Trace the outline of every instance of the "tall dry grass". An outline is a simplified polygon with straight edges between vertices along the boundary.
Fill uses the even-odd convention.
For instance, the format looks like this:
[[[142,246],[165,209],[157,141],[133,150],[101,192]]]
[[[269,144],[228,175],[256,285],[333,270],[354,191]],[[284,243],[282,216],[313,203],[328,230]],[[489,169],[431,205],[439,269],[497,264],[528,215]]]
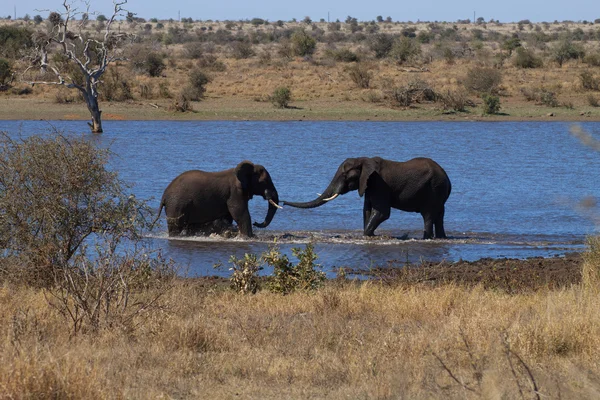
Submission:
[[[202,280],[185,280],[174,286],[163,298],[164,308],[154,310],[143,325],[129,331],[108,330],[72,337],[62,318],[49,307],[41,290],[4,286],[0,291],[0,386],[1,398],[266,398],[494,398],[594,398],[600,395],[600,295],[577,286],[559,290],[514,294],[447,284],[433,289],[421,286],[389,286],[373,282],[351,283],[329,282],[326,288],[314,293],[293,293],[286,296],[263,292],[253,295],[240,295]]]

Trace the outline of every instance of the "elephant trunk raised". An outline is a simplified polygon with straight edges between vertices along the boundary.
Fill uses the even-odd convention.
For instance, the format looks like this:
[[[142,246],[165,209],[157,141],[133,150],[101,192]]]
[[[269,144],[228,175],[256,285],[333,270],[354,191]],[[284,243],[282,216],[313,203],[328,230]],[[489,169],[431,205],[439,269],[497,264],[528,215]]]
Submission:
[[[276,190],[271,190],[267,189],[262,196],[268,201],[269,205],[268,211],[266,216],[264,222],[260,223],[254,223],[254,227],[255,226],[259,228],[264,228],[268,227],[274,217],[276,212],[278,208],[283,208],[279,204],[278,194]]]

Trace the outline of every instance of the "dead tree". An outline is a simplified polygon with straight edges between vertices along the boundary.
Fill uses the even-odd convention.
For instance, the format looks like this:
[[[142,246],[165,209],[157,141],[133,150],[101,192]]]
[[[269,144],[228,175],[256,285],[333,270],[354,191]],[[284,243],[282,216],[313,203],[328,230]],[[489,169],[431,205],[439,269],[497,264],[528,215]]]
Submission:
[[[73,1],[63,0],[64,13],[51,13],[49,20],[51,27],[48,32],[37,32],[34,36],[34,41],[36,45],[36,54],[31,65],[25,72],[24,77],[31,69],[40,68],[41,75],[33,79],[26,79],[32,86],[36,84],[61,85],[71,89],[77,89],[82,95],[91,116],[91,123],[87,122],[93,133],[102,133],[101,112],[98,102],[98,86],[101,82],[101,78],[110,63],[121,59],[118,55],[118,48],[127,35],[112,32],[113,24],[116,18],[127,11],[123,8],[127,0],[113,0],[114,9],[111,17],[106,21],[103,29],[97,37],[84,30],[89,12],[89,1],[79,1],[86,6],[86,11],[79,11],[74,5]],[[59,53],[61,57],[54,57],[52,62],[48,62],[50,53]],[[45,80],[50,74],[53,79]]]

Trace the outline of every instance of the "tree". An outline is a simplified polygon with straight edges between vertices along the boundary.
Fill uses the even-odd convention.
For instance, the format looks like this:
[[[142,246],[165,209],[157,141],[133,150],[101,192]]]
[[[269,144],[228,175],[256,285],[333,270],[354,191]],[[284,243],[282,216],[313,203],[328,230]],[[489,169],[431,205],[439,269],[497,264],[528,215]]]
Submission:
[[[110,63],[118,60],[119,46],[127,35],[112,32],[113,23],[116,17],[126,12],[123,7],[127,0],[113,0],[114,9],[111,17],[107,19],[103,32],[97,38],[83,32],[83,20],[77,22],[76,17],[85,14],[89,15],[89,2],[80,1],[87,6],[85,12],[78,11],[73,2],[64,0],[63,4],[64,10],[63,14],[51,13],[49,19],[52,23],[52,30],[48,33],[39,32],[35,34],[36,55],[31,66],[25,71],[25,75],[35,67],[39,67],[42,76],[35,76],[28,81],[32,84],[60,85],[72,89],[76,89],[82,94],[91,116],[91,123],[88,123],[93,133],[102,133],[101,112],[98,102],[98,86],[101,82],[101,78]],[[56,53],[57,57],[52,57],[51,65],[48,58],[51,52]],[[47,75],[53,75],[55,79],[50,81],[45,79]],[[57,58],[67,62],[56,63]]]

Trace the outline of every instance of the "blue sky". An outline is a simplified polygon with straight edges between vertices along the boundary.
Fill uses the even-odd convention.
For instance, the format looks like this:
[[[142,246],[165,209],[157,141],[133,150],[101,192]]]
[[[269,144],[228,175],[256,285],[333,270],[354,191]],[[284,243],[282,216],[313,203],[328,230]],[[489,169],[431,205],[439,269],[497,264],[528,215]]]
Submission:
[[[600,18],[600,0],[534,0],[498,0],[494,1],[468,0],[436,0],[411,2],[394,0],[363,0],[359,1],[337,0],[270,0],[262,1],[240,0],[210,0],[206,1],[190,0],[129,0],[126,6],[128,10],[143,18],[176,19],[180,16],[193,19],[234,20],[258,17],[274,21],[281,19],[285,21],[295,18],[299,20],[309,15],[314,21],[330,18],[333,22],[337,19],[344,20],[348,15],[366,21],[375,19],[379,15],[385,17],[390,16],[395,21],[455,21],[459,19],[473,19],[474,12],[477,17],[483,17],[486,21],[492,18],[505,22],[517,22],[526,18],[535,22],[560,20],[586,20],[591,21]],[[14,15],[15,5],[17,17],[40,14],[45,17],[49,12],[36,10],[61,9],[62,0],[1,0],[0,16]],[[112,0],[91,0],[92,9],[106,15],[112,12]]]

